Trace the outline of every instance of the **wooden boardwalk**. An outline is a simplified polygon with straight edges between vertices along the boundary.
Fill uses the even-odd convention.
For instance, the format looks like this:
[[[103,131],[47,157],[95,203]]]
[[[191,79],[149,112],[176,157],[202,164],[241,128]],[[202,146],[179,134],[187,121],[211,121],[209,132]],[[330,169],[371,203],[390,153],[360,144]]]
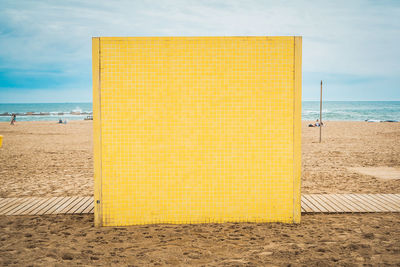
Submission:
[[[382,212],[400,212],[400,194],[302,194],[301,205],[302,213],[359,213]],[[94,207],[93,196],[88,196],[84,197],[78,196],[72,197],[59,197],[43,198],[39,197],[21,198],[0,198],[0,215],[33,215],[56,214],[82,214],[93,213]]]

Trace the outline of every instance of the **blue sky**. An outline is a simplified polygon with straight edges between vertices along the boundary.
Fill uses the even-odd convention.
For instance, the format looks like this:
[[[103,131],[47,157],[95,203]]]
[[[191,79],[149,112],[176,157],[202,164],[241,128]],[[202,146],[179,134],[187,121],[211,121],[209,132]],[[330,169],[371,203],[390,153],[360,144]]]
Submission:
[[[91,83],[91,36],[248,36],[299,35],[303,36],[303,100],[316,100],[319,96],[319,81],[324,79],[325,89],[325,100],[400,100],[400,1],[369,1],[365,0],[341,1],[183,1],[179,0],[161,1],[65,1],[46,1],[0,0],[0,103],[23,102],[90,102],[92,98]]]

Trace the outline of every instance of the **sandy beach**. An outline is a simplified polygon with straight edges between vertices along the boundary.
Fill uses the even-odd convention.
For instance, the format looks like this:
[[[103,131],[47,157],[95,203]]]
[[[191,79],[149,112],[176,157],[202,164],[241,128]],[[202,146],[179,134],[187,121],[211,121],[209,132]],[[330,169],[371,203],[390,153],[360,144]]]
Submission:
[[[120,228],[94,228],[92,215],[52,216],[13,216],[0,218],[0,265],[33,266],[50,266],[58,264],[62,266],[90,265],[153,266],[327,266],[375,266],[389,265],[396,266],[400,263],[400,216],[389,214],[371,214],[345,215],[306,215],[300,225],[240,223],[185,225],[151,225]]]
[[[298,266],[319,266],[400,265],[400,214],[365,214],[305,215],[299,225],[240,223],[189,225],[152,225],[121,228],[93,228],[93,215],[15,216],[0,216],[0,265],[26,266],[31,265],[119,265],[142,266],[146,265],[241,266]],[[61,126],[53,122],[19,122],[14,126],[0,122],[0,134],[4,136],[3,146],[0,150],[0,197],[56,196],[79,195],[83,196],[92,195],[93,180],[92,159],[92,121],[75,121]],[[327,122],[323,130],[323,143],[318,143],[319,128],[307,128],[308,122],[303,122],[302,137],[303,148],[302,193],[400,193],[400,180],[375,177],[358,171],[373,166],[379,169],[390,168],[397,171],[400,167],[400,123],[332,122]]]
[[[0,191],[0,197],[47,196],[93,195],[92,121],[72,121],[65,125],[52,122],[18,122],[16,126],[11,126],[7,123],[0,123],[0,134],[4,136],[3,147],[0,154],[0,181],[2,185]],[[319,129],[307,127],[309,122],[303,122],[302,137],[302,193],[400,193],[400,180],[381,179],[354,171],[353,167],[385,167],[400,168],[400,123],[335,122],[327,122],[323,130],[323,143],[319,143]]]

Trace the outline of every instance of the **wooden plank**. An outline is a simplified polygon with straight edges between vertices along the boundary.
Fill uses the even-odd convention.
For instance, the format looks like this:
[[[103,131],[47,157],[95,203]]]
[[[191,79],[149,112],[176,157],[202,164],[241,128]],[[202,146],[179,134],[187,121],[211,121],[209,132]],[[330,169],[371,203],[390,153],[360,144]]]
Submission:
[[[341,194],[331,194],[334,201],[340,204],[342,208],[346,210],[346,212],[350,212],[352,213],[356,212],[360,212],[360,209],[356,206],[350,201],[347,199]]]
[[[81,199],[80,197],[74,197],[72,202],[71,202],[60,211],[58,212],[61,214],[65,214],[75,206]]]
[[[52,202],[48,204],[48,205],[44,207],[35,214],[37,215],[42,215],[46,214],[47,211],[59,203],[63,198],[64,197],[55,197]]]
[[[375,212],[391,212],[391,209],[386,207],[381,202],[377,202],[374,198],[372,198],[366,194],[357,194],[357,196],[365,200],[365,202],[369,203],[375,210],[376,208]]]
[[[303,203],[312,210],[309,212],[320,212],[317,207],[316,207],[309,202],[307,196],[309,195],[302,195],[302,203]]]
[[[400,201],[400,194],[389,194],[392,196]]]
[[[336,212],[340,212],[341,213],[345,212],[342,208],[342,206],[333,199],[330,195],[331,194],[320,194],[319,196],[324,199],[324,200],[330,204],[330,206],[336,210]]]
[[[28,215],[32,213],[35,209],[41,205],[46,201],[47,201],[47,198],[39,198],[39,201],[32,205],[32,206],[25,210],[23,214]]]
[[[373,212],[376,210],[362,200],[353,196],[352,194],[343,194],[344,196],[345,197],[350,200],[356,205],[362,209],[362,212]]]
[[[349,201],[354,207],[358,208],[359,212],[370,212],[367,210],[369,210],[372,208],[370,206],[366,204],[363,200],[358,198],[352,197],[350,197],[358,194],[343,194],[343,197]],[[373,210],[373,208],[371,209]]]
[[[86,196],[83,201],[81,206],[76,210],[75,209],[75,213],[79,214],[80,213],[89,206],[91,201],[90,201],[92,197]]]
[[[50,213],[53,214],[60,214],[62,210],[72,203],[77,197],[66,197],[67,199],[65,202],[58,207],[52,212]]]
[[[372,200],[364,196],[366,195],[362,194],[351,194],[352,196],[360,199],[370,206],[375,209],[375,212],[386,212],[391,211],[385,208],[380,205],[379,205]]]
[[[354,210],[348,203],[348,202],[343,201],[343,198],[341,196],[339,197],[335,195],[331,194],[326,194],[326,197],[332,201],[334,203],[341,209],[341,212],[346,212],[346,213],[350,212],[354,212]]]
[[[391,203],[393,203],[396,207],[400,208],[400,199],[397,199],[390,194],[380,194],[378,195],[384,196],[389,200],[387,201],[391,201]]]
[[[26,200],[23,202],[19,204],[21,205],[19,205],[12,210],[9,210],[7,214],[5,215],[15,215],[19,210],[24,209],[28,206],[29,207],[33,201],[37,198],[33,197],[30,197],[32,198],[23,198]]]
[[[370,206],[365,203],[362,199],[359,199],[352,197],[352,194],[341,194],[343,199],[352,205],[353,207],[354,208],[358,210],[357,212],[366,213],[367,211],[368,213],[371,208]],[[373,208],[372,209],[373,211]]]
[[[375,199],[375,201],[379,203],[389,209],[391,209],[392,212],[395,212],[399,210],[399,207],[395,207],[397,206],[391,203],[391,202],[387,200],[387,197],[383,197],[378,195],[379,194],[368,194],[369,197]]]
[[[92,199],[92,197],[88,196],[90,197],[85,197],[84,201],[80,208],[79,208],[74,212],[77,213],[82,213],[82,211],[86,209],[89,206]]]
[[[359,212],[359,210],[353,207],[353,205],[347,200],[340,195],[338,194],[330,194],[331,197],[334,202],[338,204],[336,205],[340,205],[341,209],[345,211],[346,212],[354,213],[355,212]]]
[[[84,200],[79,208],[74,211],[74,213],[81,213],[92,204],[93,206],[93,197],[85,197]]]
[[[332,199],[327,197],[327,194],[319,194],[318,196],[324,200],[328,205],[334,209],[334,212],[340,212],[338,213],[345,212],[341,209],[340,205],[337,205],[337,203],[335,203]]]
[[[80,200],[68,211],[65,213],[72,214],[76,213],[77,210],[83,205],[86,198],[84,197],[80,197]]]
[[[333,208],[328,202],[325,198],[321,197],[321,194],[313,194],[312,196],[324,207],[328,210],[329,213],[333,213],[337,212],[336,209]]]
[[[400,199],[397,199],[392,196],[389,194],[384,194],[384,196],[388,198],[395,206],[400,208]],[[382,193],[381,195],[383,195]]]
[[[15,203],[16,200],[17,202],[18,198],[13,198],[13,199],[4,204],[0,209],[0,214],[3,214],[3,211],[7,209]]]
[[[306,210],[304,211],[308,213],[309,212],[313,212],[313,209],[308,206],[305,202],[303,198],[304,198],[302,195],[301,204],[302,209]]]
[[[26,211],[30,209],[32,207],[38,203],[43,200],[43,198],[39,198],[37,197],[35,198],[27,205],[15,212],[14,213],[13,215],[17,215],[26,214]]]
[[[29,211],[28,215],[34,215],[41,210],[47,206],[52,202],[55,197],[51,197],[53,198],[43,198],[44,201],[40,201],[40,203],[39,205],[35,205],[34,208],[29,209]]]
[[[34,209],[28,214],[32,215],[36,215],[36,214],[44,209],[50,205],[51,205],[51,204],[56,198],[57,197],[53,197],[48,199],[47,199]]]
[[[310,207],[313,211],[314,212],[318,212],[316,213],[322,212],[318,207],[314,205],[312,198],[310,202],[309,195],[303,195],[303,200],[309,208]]]
[[[306,213],[321,212],[325,213],[348,212],[400,212],[400,194],[304,194],[301,200],[301,212]],[[36,214],[38,215],[43,214],[76,213],[80,214],[87,213],[92,213],[94,209],[94,200],[93,196],[87,196],[85,197],[62,197],[42,198],[38,197],[24,198],[2,198],[0,204],[0,214],[11,215]]]
[[[395,203],[400,203],[400,199],[398,199],[398,198],[393,195],[395,194],[381,194],[379,195],[383,195],[389,198]]]
[[[322,213],[326,212],[326,210],[322,207],[321,206],[312,196],[314,195],[312,194],[308,194],[306,198],[307,198],[309,204],[313,205],[313,207],[315,207],[318,211]]]
[[[43,214],[53,214],[51,213],[55,210],[61,205],[66,202],[69,198],[67,197],[61,197],[61,199],[54,205],[45,211]]]
[[[8,203],[10,198],[0,198],[0,208],[6,204],[7,203]]]
[[[12,201],[13,201],[18,198],[5,198],[1,205],[0,206],[0,212],[2,208],[6,205]]]
[[[348,200],[353,206],[359,210],[359,212],[368,212],[369,208],[369,205],[367,205],[361,200],[356,198],[352,198],[351,195],[352,194],[342,194],[343,198]]]
[[[19,204],[19,205],[5,213],[5,215],[13,215],[19,210],[30,204],[34,199],[35,198],[24,198],[24,201]]]
[[[94,209],[94,201],[93,197],[92,197],[89,203],[88,207],[83,210],[82,213],[90,213],[91,210]]]
[[[8,203],[0,210],[0,214],[2,214],[4,215],[9,211],[13,209],[18,206],[25,201],[25,198],[18,198],[13,201]]]
[[[380,194],[366,194],[371,198],[375,200],[375,201],[381,205],[385,206],[390,209],[391,209],[391,212],[396,212],[399,208],[393,203],[392,203],[388,197],[379,195]]]
[[[86,197],[85,200],[81,206],[81,207],[76,210],[75,213],[79,214],[82,213],[83,209],[84,210],[90,205],[91,197]]]
[[[373,202],[375,206],[377,205],[391,212],[396,210],[394,209],[384,201],[379,199],[375,198],[368,194],[364,194],[364,197],[368,199],[369,199],[369,201]]]
[[[327,213],[329,212],[329,210],[326,206],[326,204],[322,201],[314,194],[310,194],[308,199],[310,199],[310,198],[314,200],[313,204],[319,208],[322,212]]]
[[[301,203],[301,208],[304,209],[304,212],[313,212],[313,210],[308,206],[307,205],[303,199],[303,198],[302,196]]]

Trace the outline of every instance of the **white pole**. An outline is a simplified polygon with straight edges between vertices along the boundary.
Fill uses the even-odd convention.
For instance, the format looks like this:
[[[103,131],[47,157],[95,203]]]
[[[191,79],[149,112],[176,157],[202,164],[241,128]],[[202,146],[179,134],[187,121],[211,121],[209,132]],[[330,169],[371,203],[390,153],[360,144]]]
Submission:
[[[320,130],[319,141],[321,144],[322,140],[322,81],[321,79],[320,95],[320,128],[319,126]]]

